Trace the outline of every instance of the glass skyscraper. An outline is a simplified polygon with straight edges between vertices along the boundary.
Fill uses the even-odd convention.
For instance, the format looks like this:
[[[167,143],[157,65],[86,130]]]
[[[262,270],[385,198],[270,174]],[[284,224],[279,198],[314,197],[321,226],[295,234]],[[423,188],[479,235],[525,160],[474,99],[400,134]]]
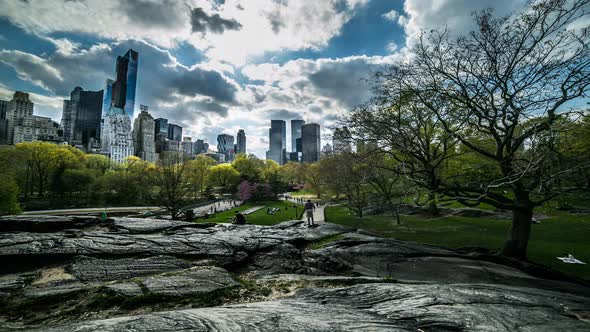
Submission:
[[[305,162],[311,163],[319,161],[320,155],[320,149],[321,145],[320,138],[320,126],[314,123],[310,123],[302,126],[302,139],[301,137],[302,145],[302,161]]]
[[[305,122],[304,120],[291,120],[291,152],[302,152],[301,147],[297,148],[297,139],[301,139],[301,129]]]
[[[286,157],[286,122],[283,120],[271,120],[271,127],[269,130],[269,149],[267,153],[266,159],[270,159],[276,161],[279,165],[283,165],[285,161]]]
[[[134,109],[136,89],[138,65],[138,53],[130,48],[123,56],[118,56],[116,66],[116,80],[113,84],[112,91],[112,106],[123,109],[130,118],[133,118],[134,114]]]

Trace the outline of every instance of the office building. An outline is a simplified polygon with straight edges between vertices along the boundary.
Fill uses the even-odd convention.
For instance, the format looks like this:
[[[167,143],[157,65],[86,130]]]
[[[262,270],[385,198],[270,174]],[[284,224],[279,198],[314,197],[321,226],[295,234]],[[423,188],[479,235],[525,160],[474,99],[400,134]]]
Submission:
[[[205,145],[204,140],[200,139],[197,139],[194,143],[193,150],[194,154],[199,154],[208,152],[207,151],[207,149],[205,147]]]
[[[183,139],[181,143],[181,150],[184,155],[188,157],[193,157],[195,153],[194,152],[194,145],[192,141],[191,137],[183,137]]]
[[[100,137],[101,118],[103,109],[103,91],[85,91],[80,87],[76,87],[71,93],[70,100],[64,100],[61,124],[63,131],[63,140],[69,144],[80,147],[86,150],[91,139],[96,139]]]
[[[282,120],[271,120],[271,126],[269,129],[269,149],[266,154],[266,159],[270,159],[276,161],[280,165],[284,165],[286,158],[286,122]]]
[[[305,123],[305,121],[303,120],[291,120],[291,151],[294,152],[303,152],[301,151],[301,147],[300,145],[298,150],[297,146],[297,139],[301,139],[301,133],[302,127]]]
[[[168,124],[168,136],[167,136],[169,140],[173,140],[178,142],[182,141],[182,127],[178,125],[169,123],[171,124]]]
[[[165,135],[167,138],[168,134],[168,120],[164,118],[157,118],[153,121],[155,121],[155,134],[156,134],[160,133]]]
[[[152,116],[148,112],[148,107],[140,104],[140,113],[134,121],[133,132],[134,155],[148,162],[154,163],[158,160],[159,156],[156,151],[155,134],[155,122]]]
[[[118,56],[116,64],[116,78],[112,88],[112,105],[124,110],[126,115],[133,119],[134,115],[134,110],[137,78],[138,66],[138,53],[130,48],[123,56]]]
[[[217,138],[218,145],[217,146],[217,152],[223,154],[225,157],[225,162],[232,162],[235,156],[234,145],[234,138],[232,135],[224,134],[220,134]]]
[[[302,161],[305,162],[311,163],[319,161],[321,144],[320,127],[318,124],[313,123],[309,123],[302,126],[302,135],[301,139],[302,145]]]
[[[240,129],[237,134],[237,142],[236,146],[235,151],[236,154],[241,153],[247,154],[246,147],[246,138],[245,131],[242,129]]]

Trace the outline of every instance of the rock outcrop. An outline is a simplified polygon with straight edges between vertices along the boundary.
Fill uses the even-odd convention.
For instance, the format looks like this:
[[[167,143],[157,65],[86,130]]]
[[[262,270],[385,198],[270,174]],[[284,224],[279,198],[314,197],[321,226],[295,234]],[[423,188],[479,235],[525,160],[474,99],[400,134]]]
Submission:
[[[268,226],[192,223],[154,219],[116,218],[103,222],[91,217],[21,217],[0,217],[0,330],[79,331],[180,330],[203,331],[348,331],[357,330],[381,331],[554,331],[560,329],[571,331],[586,331],[590,329],[590,288],[571,280],[555,280],[532,275],[515,263],[490,256],[465,253],[438,247],[382,238],[335,224],[323,224],[316,228],[305,228],[299,220]]]

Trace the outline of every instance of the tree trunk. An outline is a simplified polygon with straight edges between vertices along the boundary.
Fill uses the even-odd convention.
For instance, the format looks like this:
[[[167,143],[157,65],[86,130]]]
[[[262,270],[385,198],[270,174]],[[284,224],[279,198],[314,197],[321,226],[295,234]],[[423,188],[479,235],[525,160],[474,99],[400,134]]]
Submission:
[[[430,215],[433,216],[437,216],[439,215],[439,211],[437,205],[437,199],[436,192],[432,191],[429,194],[429,208],[428,210]]]
[[[506,256],[524,260],[526,258],[528,242],[530,237],[531,225],[533,213],[533,206],[526,206],[513,210],[512,226],[511,226],[509,239],[505,243],[501,253]]]

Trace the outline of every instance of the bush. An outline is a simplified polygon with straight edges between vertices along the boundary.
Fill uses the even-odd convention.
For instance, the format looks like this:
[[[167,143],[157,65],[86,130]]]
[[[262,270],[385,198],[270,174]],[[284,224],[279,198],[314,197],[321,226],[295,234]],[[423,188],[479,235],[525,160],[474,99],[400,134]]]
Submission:
[[[9,214],[17,214],[23,212],[18,202],[19,187],[14,179],[4,177],[0,177],[0,215]]]

